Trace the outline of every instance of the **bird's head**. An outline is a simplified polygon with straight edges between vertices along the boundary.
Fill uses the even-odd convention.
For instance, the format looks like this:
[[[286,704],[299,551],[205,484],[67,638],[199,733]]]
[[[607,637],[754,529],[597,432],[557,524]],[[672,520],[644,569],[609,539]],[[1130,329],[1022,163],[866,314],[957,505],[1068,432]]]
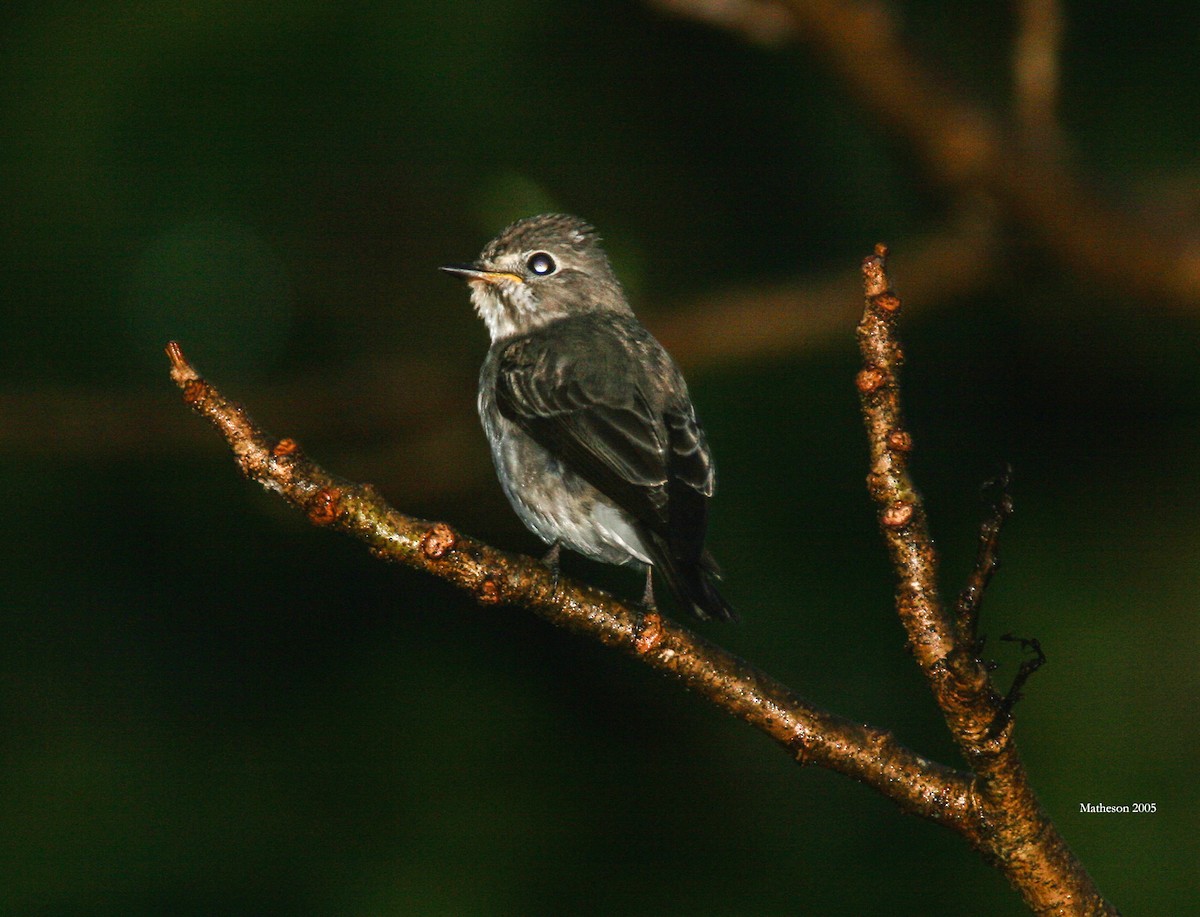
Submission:
[[[486,323],[493,341],[525,333],[557,319],[592,311],[630,312],[623,292],[593,227],[578,218],[561,214],[544,214],[514,222],[490,242],[475,263],[443,266],[442,270],[465,278],[471,285],[471,299],[479,315]]]

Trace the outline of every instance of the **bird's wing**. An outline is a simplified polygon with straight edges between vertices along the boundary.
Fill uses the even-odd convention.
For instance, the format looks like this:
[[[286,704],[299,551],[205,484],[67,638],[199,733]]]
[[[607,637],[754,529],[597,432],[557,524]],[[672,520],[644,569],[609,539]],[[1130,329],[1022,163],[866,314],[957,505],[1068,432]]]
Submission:
[[[700,556],[707,519],[707,499],[713,488],[713,472],[707,446],[677,368],[658,344],[640,327],[618,320],[575,320],[562,321],[510,343],[498,356],[495,402],[503,415],[650,530],[664,539],[678,556]]]

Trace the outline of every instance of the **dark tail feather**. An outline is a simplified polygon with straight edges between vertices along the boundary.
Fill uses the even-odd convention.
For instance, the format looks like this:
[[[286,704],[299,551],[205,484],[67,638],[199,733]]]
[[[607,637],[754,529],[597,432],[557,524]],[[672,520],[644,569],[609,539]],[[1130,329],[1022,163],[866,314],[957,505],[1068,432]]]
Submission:
[[[679,604],[700,620],[716,619],[726,621],[737,621],[738,617],[731,607],[718,591],[714,582],[720,577],[719,569],[706,550],[698,561],[673,557],[664,540],[654,537],[653,567],[664,576],[671,591]]]

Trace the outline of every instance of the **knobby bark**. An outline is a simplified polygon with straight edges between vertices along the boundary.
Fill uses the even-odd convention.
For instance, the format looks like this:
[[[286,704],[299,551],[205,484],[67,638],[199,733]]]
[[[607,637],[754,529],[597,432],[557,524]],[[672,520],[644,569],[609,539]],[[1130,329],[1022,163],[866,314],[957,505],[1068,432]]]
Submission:
[[[460,533],[447,524],[417,519],[392,509],[372,487],[334,477],[306,456],[294,440],[269,437],[247,413],[198,374],[175,341],[167,346],[172,376],[189,405],[223,434],[242,472],[300,509],[313,524],[342,531],[364,542],[375,556],[429,572],[467,592],[485,607],[511,606],[526,609],[549,622],[623,652],[678,681],[713,704],[770,736],[798,763],[825,767],[867,784],[907,812],[952,827],[1007,876],[1034,913],[1048,915],[1115,915],[1036,800],[1013,740],[1011,710],[991,684],[987,667],[978,657],[972,630],[942,604],[936,585],[937,560],[923,504],[906,466],[913,439],[903,424],[898,373],[902,354],[894,331],[901,300],[889,288],[881,246],[863,263],[866,303],[858,333],[864,366],[856,378],[872,456],[868,482],[897,578],[896,606],[916,659],[970,768],[965,772],[934,762],[901,745],[889,731],[855,723],[811,704],[757,668],[679,624],[564,577],[556,580],[539,560],[503,552]],[[986,527],[980,565],[968,585],[972,617],[995,564],[995,537]]]
[[[871,453],[867,482],[896,576],[896,606],[915,659],[926,678],[953,737],[974,775],[972,798],[978,830],[967,835],[983,854],[1003,871],[1035,914],[1093,915],[1118,913],[1102,896],[1037,800],[1016,748],[1009,703],[995,690],[986,664],[977,655],[973,619],[969,630],[942,604],[937,585],[938,557],[931,537],[924,505],[907,467],[913,439],[905,426],[900,396],[899,371],[904,357],[894,329],[902,302],[890,287],[886,270],[886,247],[880,246],[863,264],[866,307],[857,331],[863,367],[856,380]],[[968,582],[968,590],[982,589],[995,566],[995,544],[988,544],[995,519],[986,522],[979,567]],[[976,592],[968,607],[974,615],[981,596]]]

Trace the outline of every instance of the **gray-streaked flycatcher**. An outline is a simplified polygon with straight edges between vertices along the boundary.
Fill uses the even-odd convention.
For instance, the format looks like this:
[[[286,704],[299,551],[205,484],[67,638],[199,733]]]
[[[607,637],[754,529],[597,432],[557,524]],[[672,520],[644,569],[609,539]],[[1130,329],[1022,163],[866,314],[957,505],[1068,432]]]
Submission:
[[[653,609],[653,569],[661,571],[679,603],[699,618],[735,619],[733,611],[714,586],[719,570],[705,548],[708,504],[714,489],[714,466],[681,371],[663,348],[636,319],[592,227],[576,217],[550,213],[517,221],[489,243],[474,264],[442,267],[470,282],[472,304],[489,329],[492,344],[480,374],[478,407],[501,485],[521,520],[551,547],[546,559],[556,574],[561,545],[601,562],[647,568],[645,604]]]

